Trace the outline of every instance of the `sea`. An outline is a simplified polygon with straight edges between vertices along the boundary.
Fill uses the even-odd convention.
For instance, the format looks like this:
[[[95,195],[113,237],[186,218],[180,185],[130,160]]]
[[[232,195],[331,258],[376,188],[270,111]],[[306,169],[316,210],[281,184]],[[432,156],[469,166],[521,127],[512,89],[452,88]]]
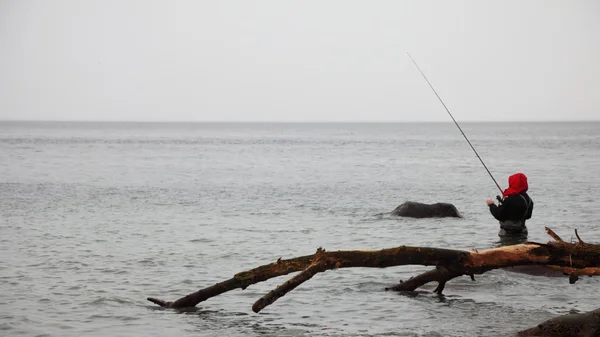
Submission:
[[[337,269],[319,273],[257,314],[250,309],[255,301],[296,274],[286,275],[219,295],[199,304],[195,310],[163,309],[145,299],[150,296],[170,301],[228,279],[236,273],[288,258],[312,254],[320,247],[326,250],[375,250],[403,245],[474,250],[500,246],[498,222],[491,216],[485,202],[500,192],[457,127],[451,123],[198,123],[0,122],[0,336],[15,336],[509,336],[558,315],[598,309],[598,278],[585,277],[570,285],[567,277],[529,276],[509,270],[493,270],[472,279],[466,276],[449,281],[442,297],[432,292],[436,284],[425,285],[416,292],[400,293],[384,289],[432,268],[421,266]],[[594,242],[600,238],[600,122],[506,122],[502,123],[460,123],[463,130],[501,188],[506,188],[508,175],[521,171],[529,177],[529,193],[534,202],[533,218],[528,221],[529,241],[544,242],[551,240],[543,228],[548,227],[570,242],[576,228],[583,241]],[[464,218],[417,219],[392,216],[389,212],[405,201],[453,203]]]

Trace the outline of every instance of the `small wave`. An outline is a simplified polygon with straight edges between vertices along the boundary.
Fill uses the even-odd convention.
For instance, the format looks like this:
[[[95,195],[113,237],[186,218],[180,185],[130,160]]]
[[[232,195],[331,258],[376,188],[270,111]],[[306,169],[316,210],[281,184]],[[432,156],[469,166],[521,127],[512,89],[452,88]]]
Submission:
[[[112,305],[118,304],[119,305],[129,304],[131,304],[135,303],[129,300],[117,297],[101,297],[90,301],[81,303],[84,305],[94,306],[107,305],[105,304]]]
[[[111,315],[103,315],[96,314],[89,316],[89,320],[103,319],[112,320],[129,321],[133,321],[140,320],[141,318],[133,316],[129,316]]]
[[[371,217],[363,219],[360,221],[364,221],[383,220],[394,220],[400,218],[396,216],[393,216],[391,212],[384,212],[386,213],[381,213],[373,214]]]
[[[108,273],[116,275],[122,275],[130,273],[130,271],[126,270],[107,269],[95,269],[103,273]]]
[[[186,279],[186,280],[181,281],[181,283],[188,285],[193,285],[197,283],[197,280]]]
[[[258,216],[280,216],[285,215],[285,212],[280,211],[276,211],[268,212],[260,211],[262,212],[250,212],[249,215]]]
[[[200,239],[195,239],[189,240],[189,242],[194,243],[207,243],[212,242],[215,240],[204,238],[198,238]]]
[[[367,291],[375,291],[384,290],[385,288],[390,286],[389,284],[381,282],[373,281],[367,281],[363,282],[359,282],[356,286],[358,290],[362,291],[366,290]]]

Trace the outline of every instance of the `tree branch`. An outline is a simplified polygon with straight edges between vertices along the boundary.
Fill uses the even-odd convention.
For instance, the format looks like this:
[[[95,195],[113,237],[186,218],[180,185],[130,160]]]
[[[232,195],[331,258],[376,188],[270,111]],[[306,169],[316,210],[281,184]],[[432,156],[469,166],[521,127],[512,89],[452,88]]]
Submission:
[[[549,235],[558,241],[545,244],[533,242],[478,251],[467,251],[450,249],[402,246],[395,248],[378,250],[336,251],[325,251],[319,248],[315,254],[286,260],[281,260],[237,274],[232,278],[203,289],[172,302],[151,298],[147,300],[164,307],[177,308],[193,307],[208,299],[228,291],[239,288],[244,289],[250,285],[276,277],[299,271],[304,271],[265,296],[255,303],[254,310],[259,311],[316,274],[331,269],[357,267],[382,268],[405,265],[438,266],[436,270],[420,275],[392,288],[396,290],[413,290],[426,283],[433,281],[439,282],[436,292],[441,293],[446,282],[458,276],[480,274],[490,270],[512,266],[543,265],[561,268],[574,278],[578,275],[597,275],[600,267],[600,245],[592,244],[576,244],[565,242],[551,230],[547,229]]]
[[[256,313],[257,313],[283,296],[304,282],[307,281],[317,273],[322,272],[328,269],[326,261],[322,260],[318,260],[306,269],[291,279],[282,284],[255,302],[251,309]]]

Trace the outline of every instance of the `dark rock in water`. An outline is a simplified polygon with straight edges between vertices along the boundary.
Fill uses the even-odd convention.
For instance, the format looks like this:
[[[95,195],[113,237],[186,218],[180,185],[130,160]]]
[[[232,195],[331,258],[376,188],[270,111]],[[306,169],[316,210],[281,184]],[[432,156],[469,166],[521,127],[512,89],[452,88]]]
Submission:
[[[600,308],[589,312],[578,314],[570,314],[556,317],[542,323],[535,327],[519,332],[518,336],[568,337],[593,337],[600,336]]]
[[[423,218],[432,218],[453,217],[462,218],[462,217],[454,205],[447,203],[441,203],[427,204],[409,201],[400,205],[390,213],[391,214],[404,217]]]

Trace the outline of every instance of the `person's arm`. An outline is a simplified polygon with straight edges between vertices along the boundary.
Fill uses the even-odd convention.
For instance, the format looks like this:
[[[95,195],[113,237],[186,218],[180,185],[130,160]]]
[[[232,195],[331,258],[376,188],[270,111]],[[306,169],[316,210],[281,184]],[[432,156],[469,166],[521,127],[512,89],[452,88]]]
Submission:
[[[503,221],[507,220],[507,208],[508,208],[511,201],[510,198],[506,198],[502,204],[498,205],[497,205],[493,203],[489,204],[489,208],[490,212],[494,217],[495,219],[499,221]]]

